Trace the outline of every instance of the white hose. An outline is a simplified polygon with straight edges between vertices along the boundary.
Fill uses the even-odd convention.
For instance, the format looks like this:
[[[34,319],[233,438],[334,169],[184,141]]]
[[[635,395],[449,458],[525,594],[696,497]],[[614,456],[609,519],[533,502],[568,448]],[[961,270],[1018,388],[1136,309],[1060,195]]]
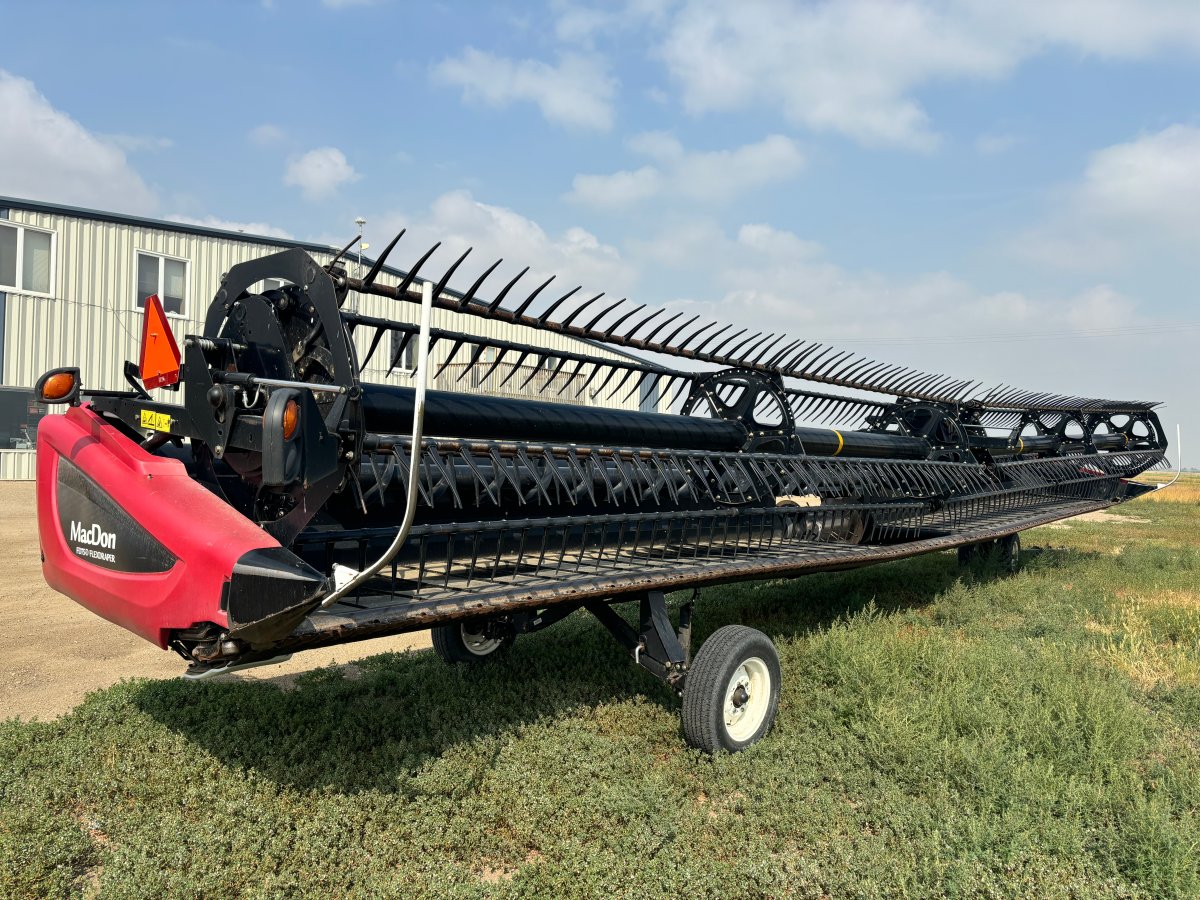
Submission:
[[[432,282],[424,281],[422,289],[421,310],[417,369],[415,373],[416,390],[406,507],[402,524],[395,538],[379,559],[329,594],[321,603],[322,608],[328,607],[374,576],[394,558],[403,546],[411,530],[415,518],[422,447],[423,422],[425,410],[428,364],[429,336],[432,304]]]

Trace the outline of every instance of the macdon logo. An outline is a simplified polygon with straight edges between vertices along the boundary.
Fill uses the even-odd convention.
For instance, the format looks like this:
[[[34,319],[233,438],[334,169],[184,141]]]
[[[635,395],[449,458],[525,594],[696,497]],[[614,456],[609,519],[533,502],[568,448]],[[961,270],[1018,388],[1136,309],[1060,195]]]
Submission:
[[[116,533],[103,531],[98,524],[92,524],[89,528],[77,521],[72,521],[70,529],[70,541],[106,549],[115,549]]]

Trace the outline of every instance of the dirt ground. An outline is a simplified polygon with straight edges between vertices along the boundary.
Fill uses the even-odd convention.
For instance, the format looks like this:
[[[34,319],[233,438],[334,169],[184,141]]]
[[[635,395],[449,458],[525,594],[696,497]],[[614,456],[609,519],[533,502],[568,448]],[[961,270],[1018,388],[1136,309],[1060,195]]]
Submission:
[[[34,486],[32,482],[0,482],[0,546],[7,547],[7,575],[0,583],[0,620],[6,624],[0,635],[0,720],[12,718],[49,720],[70,710],[88,693],[130,677],[169,678],[181,675],[186,663],[173,652],[164,651],[93,614],[46,586],[42,576],[37,537]],[[275,680],[285,687],[296,673],[336,663],[343,664],[382,652],[429,648],[427,631],[300,653],[285,663],[224,676],[220,679]]]

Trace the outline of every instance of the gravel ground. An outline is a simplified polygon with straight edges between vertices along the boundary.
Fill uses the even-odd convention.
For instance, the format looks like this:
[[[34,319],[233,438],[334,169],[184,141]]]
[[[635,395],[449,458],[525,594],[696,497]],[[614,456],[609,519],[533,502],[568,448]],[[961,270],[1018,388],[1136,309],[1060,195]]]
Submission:
[[[186,665],[174,652],[164,651],[93,614],[48,587],[42,577],[37,537],[34,486],[32,482],[0,482],[0,546],[9,547],[6,567],[11,575],[0,583],[0,620],[8,623],[0,632],[0,718],[51,719],[71,710],[88,693],[130,677],[169,678],[180,676]],[[427,631],[330,648],[316,649],[298,655],[286,663],[226,676],[222,680],[273,680],[286,688],[297,673],[336,663],[343,664],[383,652],[429,648]]]

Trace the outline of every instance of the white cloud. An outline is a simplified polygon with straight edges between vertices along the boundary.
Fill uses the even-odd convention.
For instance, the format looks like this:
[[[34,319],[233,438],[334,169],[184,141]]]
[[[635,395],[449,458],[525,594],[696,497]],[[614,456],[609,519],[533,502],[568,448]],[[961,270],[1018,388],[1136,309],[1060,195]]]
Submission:
[[[673,310],[716,320],[825,343],[868,357],[925,371],[981,380],[988,388],[1003,382],[1047,390],[1104,396],[1125,395],[1131,381],[1141,381],[1136,390],[1154,396],[1153,379],[1124,370],[1115,373],[1108,350],[1121,350],[1121,337],[1062,343],[1062,334],[1112,329],[1140,322],[1136,303],[1104,284],[1061,295],[1037,296],[1015,291],[983,291],[948,272],[935,271],[902,278],[840,266],[828,258],[820,246],[789,231],[762,224],[746,224],[728,236],[715,221],[701,218],[679,227],[669,222],[660,238],[632,245],[633,260],[648,269],[666,265],[690,275],[670,305]],[[1071,355],[1071,365],[1063,368],[1063,346]],[[1055,340],[1039,340],[1038,335],[1056,335]]]
[[[577,175],[568,199],[593,207],[605,209],[621,209],[660,195],[702,203],[721,203],[772,182],[788,180],[800,173],[806,160],[795,141],[779,135],[772,135],[759,142],[724,151],[687,152],[673,135],[660,132],[650,132],[633,137],[629,143],[631,149],[654,160],[657,165],[648,165],[633,171],[621,171],[607,175]]]
[[[333,195],[341,185],[357,181],[361,177],[348,162],[342,151],[332,147],[321,147],[293,158],[287,163],[283,179],[284,184],[300,188],[307,200],[319,200]]]
[[[1055,211],[1046,222],[1019,235],[1013,243],[1017,254],[1037,261],[1070,268],[1100,268],[1148,253],[1183,252],[1192,257],[1200,240],[1200,128],[1176,124],[1158,132],[1099,150],[1092,155],[1079,181],[1054,195]]]
[[[1094,154],[1090,161],[1078,192],[1078,200],[1085,211],[1114,220],[1132,221],[1141,226],[1153,226],[1194,242],[1200,238],[1200,128],[1174,125],[1155,134],[1147,135],[1131,142],[1108,147]]]
[[[595,56],[566,53],[560,55],[557,66],[531,59],[514,60],[469,47],[454,56],[444,59],[434,67],[433,76],[438,82],[463,88],[463,98],[497,108],[503,108],[517,102],[534,102],[548,121],[568,128],[607,131],[613,124],[613,101],[616,85],[604,62]]]
[[[408,232],[391,258],[394,265],[407,266],[437,240],[444,244],[427,263],[429,276],[439,275],[468,247],[475,248],[450,285],[466,289],[489,264],[502,257],[505,261],[489,279],[483,296],[494,296],[503,284],[527,264],[532,269],[513,291],[530,290],[551,275],[557,275],[554,285],[560,293],[578,284],[612,293],[627,290],[636,280],[636,269],[623,258],[616,247],[603,243],[592,232],[573,226],[556,235],[547,233],[539,224],[512,209],[483,203],[464,190],[455,190],[439,196],[426,212],[415,216],[394,214],[367,216],[376,234],[391,234],[406,226]]]
[[[250,142],[259,146],[267,146],[282,142],[286,137],[285,131],[279,126],[269,123],[263,123],[252,129],[247,135]]]
[[[113,141],[92,133],[66,114],[54,108],[30,81],[0,69],[0,194],[65,203],[116,211],[144,214],[153,212],[157,204],[156,196],[129,164],[121,147]]]
[[[210,228],[261,236],[292,239],[293,235],[285,230],[262,222],[242,222],[223,219],[211,215],[200,218],[175,214],[167,217],[170,221]]]
[[[1171,49],[1200,53],[1200,5],[1188,0],[1035,0],[934,2],[930,0],[854,0],[799,4],[782,0],[747,0],[734,4],[712,0],[685,1],[663,31],[658,52],[681,91],[685,107],[696,114],[764,106],[779,108],[790,121],[816,130],[838,132],[869,144],[893,144],[926,151],[938,143],[937,133],[913,94],[922,88],[952,79],[994,79],[1004,76],[1028,58],[1055,47],[1111,58],[1134,59]]]

